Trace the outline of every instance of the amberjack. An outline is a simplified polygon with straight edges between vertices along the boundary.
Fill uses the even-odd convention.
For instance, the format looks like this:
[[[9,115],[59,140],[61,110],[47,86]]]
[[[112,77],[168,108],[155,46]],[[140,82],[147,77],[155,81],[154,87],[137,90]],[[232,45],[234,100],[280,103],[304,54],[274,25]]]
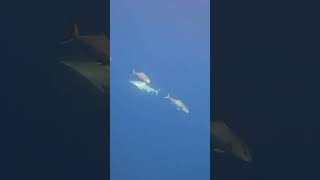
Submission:
[[[145,91],[149,93],[155,93],[156,95],[157,96],[160,90],[161,89],[156,90],[148,85],[146,82],[140,81],[128,81],[130,82],[140,89],[140,90]]]
[[[252,158],[247,144],[244,143],[232,130],[222,121],[211,121],[211,134],[213,142],[214,147],[214,151],[218,153],[229,153],[238,158],[244,161],[248,162],[252,162]]]
[[[169,92],[168,95],[165,97],[163,98],[168,99],[172,102],[170,103],[173,104],[177,107],[177,109],[179,112],[180,110],[186,113],[189,113],[189,109],[181,100],[170,97],[170,96]]]
[[[151,82],[149,77],[143,72],[135,72],[135,70],[133,67],[132,75],[136,75],[139,79],[145,82],[150,84]]]

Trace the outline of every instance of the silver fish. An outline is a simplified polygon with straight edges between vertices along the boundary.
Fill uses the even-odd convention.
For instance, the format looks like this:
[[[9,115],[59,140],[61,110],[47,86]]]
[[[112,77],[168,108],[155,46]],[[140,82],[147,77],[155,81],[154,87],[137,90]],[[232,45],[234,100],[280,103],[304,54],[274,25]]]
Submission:
[[[140,90],[145,91],[149,93],[155,93],[156,95],[157,96],[160,90],[161,89],[156,90],[148,85],[148,84],[142,81],[128,81],[130,82],[140,89]]]
[[[164,96],[165,99],[169,99],[173,105],[174,104],[176,106],[178,111],[180,111],[180,110],[186,113],[189,113],[189,109],[181,100],[170,97],[170,96],[169,92],[168,94],[165,98]]]
[[[134,68],[133,67],[132,75],[136,75],[139,79],[149,84],[151,83],[151,81],[149,77],[143,72],[136,72]]]

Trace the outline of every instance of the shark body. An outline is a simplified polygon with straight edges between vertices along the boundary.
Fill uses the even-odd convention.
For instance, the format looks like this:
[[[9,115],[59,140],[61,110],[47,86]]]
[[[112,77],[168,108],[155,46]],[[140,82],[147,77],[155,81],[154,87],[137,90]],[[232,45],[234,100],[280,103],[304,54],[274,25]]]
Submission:
[[[78,26],[75,23],[74,26],[72,37],[65,41],[61,42],[62,45],[72,43],[71,45],[83,44],[87,45],[87,49],[93,50],[88,56],[84,57],[80,56],[81,57],[72,57],[65,58],[60,62],[64,65],[68,67],[75,72],[78,73],[96,87],[100,92],[105,93],[109,91],[110,87],[110,81],[109,77],[110,72],[109,51],[109,41],[105,34],[91,35],[80,35]],[[81,55],[80,49],[75,52],[79,52]]]
[[[81,61],[62,61],[61,63],[67,66],[73,70],[81,75],[95,86],[100,92],[105,93],[109,90],[110,86],[110,82],[109,78],[110,70],[108,65],[105,65],[98,62],[94,63],[95,62]]]
[[[78,42],[84,44],[89,47],[89,48],[92,52],[92,56],[93,55],[99,58],[99,61],[104,64],[106,64],[110,63],[109,40],[106,35],[107,34],[102,33],[98,34],[93,34],[83,35],[79,32],[79,28],[77,24],[74,24],[73,29],[72,36],[68,39],[64,41],[61,42],[62,45],[71,43],[72,42]]]
[[[223,121],[211,121],[211,135],[213,142],[214,147],[214,151],[218,153],[228,153],[242,160],[247,162],[251,162],[252,160],[251,154],[250,154],[249,150],[248,145],[243,142]]]

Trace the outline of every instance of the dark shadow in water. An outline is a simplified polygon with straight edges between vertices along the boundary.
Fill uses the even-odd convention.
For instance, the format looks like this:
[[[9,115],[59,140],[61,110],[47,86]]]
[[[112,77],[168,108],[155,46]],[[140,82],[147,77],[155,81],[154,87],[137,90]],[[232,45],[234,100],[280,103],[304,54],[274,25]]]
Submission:
[[[6,23],[0,31],[2,35],[1,40],[1,66],[0,77],[1,81],[0,100],[0,116],[1,124],[0,129],[1,147],[0,151],[1,167],[0,179],[51,180],[91,179],[104,180],[108,178],[109,132],[109,96],[101,94],[88,82],[59,63],[56,58],[60,56],[59,41],[63,39],[68,27],[74,21],[72,11],[78,11],[76,20],[88,31],[105,31],[105,21],[108,17],[99,17],[103,14],[108,15],[104,5],[107,1],[76,1],[83,5],[90,3],[97,13],[85,13],[72,5],[71,1],[40,2],[31,0],[27,2],[11,3],[6,4],[6,11],[2,11],[1,21]],[[91,24],[86,23],[85,19],[91,19]]]
[[[249,145],[253,158],[253,162],[249,164],[227,156],[212,154],[212,160],[213,179],[301,179],[308,179],[314,177],[319,177],[316,166],[317,162],[320,158],[317,152],[320,148],[319,144],[316,140],[319,136],[318,107],[319,94],[318,96],[319,85],[315,84],[319,76],[318,68],[320,64],[312,61],[302,61],[304,54],[308,54],[313,53],[314,57],[318,57],[311,50],[301,49],[285,49],[281,50],[269,49],[229,49],[225,48],[217,52],[215,65],[214,92],[214,116],[225,119],[233,130],[237,132]]]

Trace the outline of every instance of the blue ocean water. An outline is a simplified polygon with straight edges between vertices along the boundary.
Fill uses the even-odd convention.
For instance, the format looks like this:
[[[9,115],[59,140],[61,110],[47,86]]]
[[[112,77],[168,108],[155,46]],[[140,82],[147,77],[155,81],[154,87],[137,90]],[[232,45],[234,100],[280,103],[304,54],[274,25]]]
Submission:
[[[190,1],[176,0],[151,1],[145,0],[130,1],[126,0],[111,1],[111,43],[111,88],[110,96],[111,109],[110,136],[111,180],[174,180],[178,179],[191,180],[205,180],[210,178],[210,58],[210,23],[209,0]],[[155,89],[160,89],[158,96],[141,91],[128,81],[136,79],[131,74],[133,68],[137,71],[146,73],[151,80],[151,86]],[[174,98],[182,100],[190,109],[189,114],[177,110],[165,97],[168,93]]]

